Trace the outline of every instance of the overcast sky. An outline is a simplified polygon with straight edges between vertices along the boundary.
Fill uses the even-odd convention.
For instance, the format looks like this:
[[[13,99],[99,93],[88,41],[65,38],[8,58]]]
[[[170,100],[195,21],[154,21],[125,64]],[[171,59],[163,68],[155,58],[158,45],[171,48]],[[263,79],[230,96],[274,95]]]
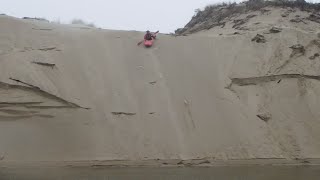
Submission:
[[[194,10],[198,8],[202,8],[207,5],[224,1],[222,0],[160,0],[156,1],[140,0],[0,0],[0,13],[4,13],[11,16],[20,17],[28,16],[29,17],[42,17],[51,20],[59,20],[64,23],[70,22],[73,18],[80,18],[89,22],[93,22],[96,26],[108,29],[135,30],[139,30],[144,31],[148,29],[152,31],[160,30],[160,32],[172,32],[176,29],[185,25],[191,18],[194,14]],[[242,0],[232,0],[230,2],[238,2]],[[320,2],[320,0],[312,0]]]
[[[145,31],[147,29],[154,31],[159,30],[162,32],[172,32],[176,29],[185,25],[192,17],[195,9],[202,8],[206,5],[221,1],[222,0],[160,0],[156,1],[146,0],[0,0],[0,13],[4,13],[11,16],[20,17],[28,16],[29,17],[43,17],[49,20],[56,20],[60,19],[61,22],[69,22],[75,18],[80,18],[86,21],[95,23],[99,27],[110,29],[137,30]]]

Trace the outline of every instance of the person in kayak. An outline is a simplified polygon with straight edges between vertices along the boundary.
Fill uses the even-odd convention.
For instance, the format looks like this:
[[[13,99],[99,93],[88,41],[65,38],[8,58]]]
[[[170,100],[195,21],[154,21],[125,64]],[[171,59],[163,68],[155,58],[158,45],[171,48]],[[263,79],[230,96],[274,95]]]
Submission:
[[[147,33],[144,35],[144,39],[142,41],[138,42],[137,46],[138,44],[138,46],[142,43],[144,42],[150,44],[150,41],[151,43],[150,47],[152,44],[154,39],[156,39],[157,32],[158,33],[160,32],[158,31],[154,32],[156,33],[151,33],[149,30],[145,32]]]
[[[147,31],[146,32],[146,33],[144,37],[145,40],[150,40],[155,39],[155,35],[153,35],[149,30]]]

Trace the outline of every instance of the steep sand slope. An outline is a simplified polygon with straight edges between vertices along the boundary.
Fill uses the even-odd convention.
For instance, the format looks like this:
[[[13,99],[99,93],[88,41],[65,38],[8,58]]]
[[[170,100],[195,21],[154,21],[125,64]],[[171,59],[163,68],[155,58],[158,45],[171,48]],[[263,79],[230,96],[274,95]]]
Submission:
[[[258,33],[266,32],[272,24],[237,35],[226,34],[219,36],[215,29],[184,37],[174,37],[166,35],[160,35],[154,47],[147,49],[135,45],[144,34],[137,32],[128,32],[93,29],[67,26],[17,19],[0,15],[0,155],[2,163],[15,162],[117,160],[175,159],[197,159],[204,158],[220,160],[274,158],[294,159],[299,158],[320,158],[320,113],[318,109],[320,105],[320,57],[310,60],[309,57],[320,51],[320,43],[314,27],[319,27],[318,23],[308,22],[309,30],[301,29],[295,25],[283,27],[282,32],[274,34],[264,34],[267,43],[258,43],[250,40]],[[288,48],[298,43],[304,46],[305,52]],[[225,32],[232,31],[227,24]]]

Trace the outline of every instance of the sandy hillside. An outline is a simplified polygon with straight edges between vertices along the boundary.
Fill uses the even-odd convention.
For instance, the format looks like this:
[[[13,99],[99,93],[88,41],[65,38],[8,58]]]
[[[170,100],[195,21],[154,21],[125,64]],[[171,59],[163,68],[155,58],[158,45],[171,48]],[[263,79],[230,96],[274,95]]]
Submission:
[[[54,24],[38,21],[18,19],[0,15],[0,163],[83,161],[125,160],[129,161],[183,159],[208,159],[207,164],[212,160],[283,159],[289,160],[311,158],[320,158],[320,56],[320,47],[319,22],[308,20],[310,12],[290,11],[286,17],[281,16],[287,9],[273,8],[267,13],[253,12],[232,18],[222,27],[217,27],[186,36],[159,35],[154,47],[148,49],[135,45],[144,35],[139,32],[114,31]],[[246,19],[244,23],[234,27],[236,20]],[[299,16],[303,21],[291,22]],[[269,30],[274,26],[277,32]]]

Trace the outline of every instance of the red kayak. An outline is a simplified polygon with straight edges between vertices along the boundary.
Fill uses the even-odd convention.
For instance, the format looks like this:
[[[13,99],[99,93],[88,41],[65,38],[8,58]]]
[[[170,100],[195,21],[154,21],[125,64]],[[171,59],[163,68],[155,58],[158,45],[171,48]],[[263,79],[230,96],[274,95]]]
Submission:
[[[139,46],[142,42],[143,42],[145,47],[149,48],[150,47],[153,45],[155,38],[156,40],[156,34],[160,31],[156,31],[158,32],[153,33],[153,36],[151,40],[144,40],[141,42],[138,43]]]
[[[144,40],[144,43],[145,47],[151,47],[153,45],[154,39],[153,37],[152,40]]]
[[[158,31],[154,33],[153,34],[152,40],[144,40],[144,44],[146,48],[147,46],[147,48],[152,46],[154,42],[155,38],[156,40],[156,34],[160,31]]]

